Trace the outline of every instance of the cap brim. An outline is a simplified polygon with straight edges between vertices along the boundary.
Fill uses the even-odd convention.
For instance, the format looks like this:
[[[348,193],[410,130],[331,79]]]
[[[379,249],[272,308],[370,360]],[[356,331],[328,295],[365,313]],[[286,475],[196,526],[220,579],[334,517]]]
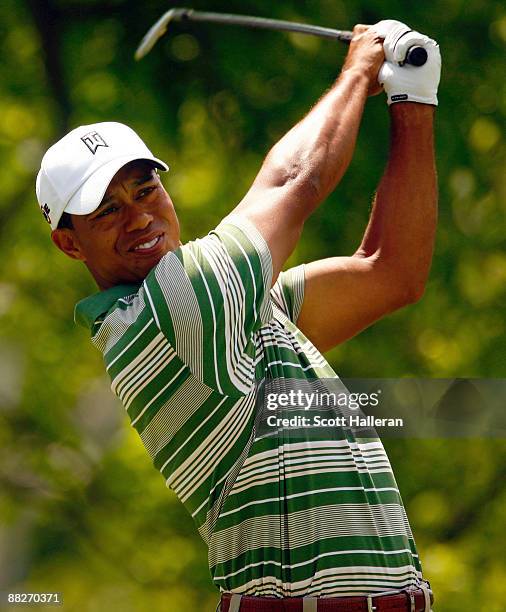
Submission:
[[[91,213],[98,207],[102,200],[111,181],[117,172],[125,165],[130,162],[135,160],[152,162],[158,168],[167,172],[169,168],[164,162],[157,158],[153,157],[140,157],[137,155],[130,155],[113,159],[108,163],[102,166],[88,178],[85,182],[72,197],[64,210],[66,213],[78,215],[86,215]]]

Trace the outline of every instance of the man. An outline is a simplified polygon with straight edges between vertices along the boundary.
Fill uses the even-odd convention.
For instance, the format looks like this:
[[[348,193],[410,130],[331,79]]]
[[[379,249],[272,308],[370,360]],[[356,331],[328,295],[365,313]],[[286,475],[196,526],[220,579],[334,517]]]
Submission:
[[[396,21],[385,21],[371,28],[357,25],[340,78],[314,108],[272,148],[249,191],[230,216],[205,238],[181,246],[177,215],[156,171],[168,169],[128,127],[112,122],[76,128],[46,152],[36,183],[41,209],[51,225],[53,242],[67,255],[85,263],[102,291],[78,303],[75,318],[91,331],[92,341],[103,353],[113,392],[120,397],[151,458],[192,516],[209,548],[209,564],[213,580],[222,592],[222,611],[273,610],[430,610],[430,593],[422,577],[417,551],[388,459],[379,440],[356,440],[342,429],[311,438],[300,429],[297,440],[282,428],[267,436],[258,435],[258,382],[267,379],[304,381],[337,377],[320,353],[344,341],[386,314],[421,297],[429,270],[435,229],[437,196],[432,131],[440,64],[437,44]],[[361,245],[352,257],[333,257],[280,272],[300,236],[305,220],[335,187],[350,163],[366,98],[381,91],[381,83],[389,98],[392,137],[389,159]],[[400,65],[410,45],[424,45],[429,59],[422,68]]]

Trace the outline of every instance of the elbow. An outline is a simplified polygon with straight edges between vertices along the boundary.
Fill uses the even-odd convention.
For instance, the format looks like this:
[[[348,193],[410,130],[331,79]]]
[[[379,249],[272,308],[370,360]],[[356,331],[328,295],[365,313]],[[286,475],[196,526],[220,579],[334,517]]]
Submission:
[[[404,275],[401,274],[405,288],[405,295],[406,305],[413,304],[420,301],[424,296],[430,271],[431,263],[431,257],[427,257],[419,258],[404,270]]]
[[[267,157],[264,165],[272,187],[287,189],[299,195],[309,202],[320,203],[324,198],[326,190],[322,180],[322,176],[312,156],[300,154],[301,155],[287,157],[283,150],[279,151],[275,145]]]
[[[285,169],[282,175],[280,182],[283,188],[293,194],[294,198],[304,203],[305,207],[311,212],[323,201],[324,197],[322,184],[320,175],[307,167],[302,166],[298,164],[294,164],[289,168]]]
[[[424,295],[426,286],[426,282],[418,282],[416,283],[412,283],[408,285],[406,298],[406,305],[412,304],[416,303],[421,300]]]
[[[286,174],[286,178],[284,186],[308,205],[311,211],[324,199],[321,179],[319,174],[307,168],[295,166]]]
[[[393,293],[394,297],[394,309],[398,309],[419,302],[422,298],[425,292],[426,284],[426,277],[422,278],[418,278],[413,275],[408,275],[404,276],[399,275],[396,279],[394,285],[395,285]]]
[[[409,305],[414,304],[421,300],[425,292],[428,275],[428,269],[424,269],[401,264],[397,258],[393,262],[391,258],[386,259],[378,252],[373,255],[366,258],[370,261],[382,290],[381,289],[388,312],[392,312]],[[364,253],[360,253],[358,257],[364,257]]]
[[[372,254],[366,253],[362,246],[357,252],[355,256],[368,259],[383,287],[383,293],[391,311],[419,302],[424,296],[429,274],[431,258],[427,257],[412,259],[390,253],[386,254],[383,249],[379,249]]]

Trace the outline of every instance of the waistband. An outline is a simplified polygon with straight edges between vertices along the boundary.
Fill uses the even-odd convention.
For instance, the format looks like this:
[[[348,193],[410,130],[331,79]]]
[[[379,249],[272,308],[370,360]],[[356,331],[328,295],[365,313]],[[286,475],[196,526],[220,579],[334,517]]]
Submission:
[[[431,605],[433,601],[433,594],[428,586],[422,585],[417,589],[410,589],[367,596],[337,597],[333,598],[303,597],[283,598],[247,596],[231,593],[222,593],[220,603],[217,612],[368,612],[431,612]]]

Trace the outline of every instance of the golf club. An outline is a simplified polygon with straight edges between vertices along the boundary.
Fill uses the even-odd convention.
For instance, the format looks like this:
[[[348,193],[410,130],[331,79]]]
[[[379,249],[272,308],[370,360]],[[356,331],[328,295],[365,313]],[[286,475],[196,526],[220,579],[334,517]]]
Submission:
[[[168,24],[172,21],[188,21],[214,23],[274,30],[294,32],[338,40],[349,44],[352,38],[352,31],[341,30],[287,21],[249,16],[209,12],[202,12],[187,8],[173,8],[168,11],[151,27],[142,40],[135,53],[135,59],[139,60],[151,50],[156,42],[167,30]],[[413,46],[408,50],[405,58],[401,65],[405,63],[415,66],[423,66],[427,60],[427,52],[422,46]]]

